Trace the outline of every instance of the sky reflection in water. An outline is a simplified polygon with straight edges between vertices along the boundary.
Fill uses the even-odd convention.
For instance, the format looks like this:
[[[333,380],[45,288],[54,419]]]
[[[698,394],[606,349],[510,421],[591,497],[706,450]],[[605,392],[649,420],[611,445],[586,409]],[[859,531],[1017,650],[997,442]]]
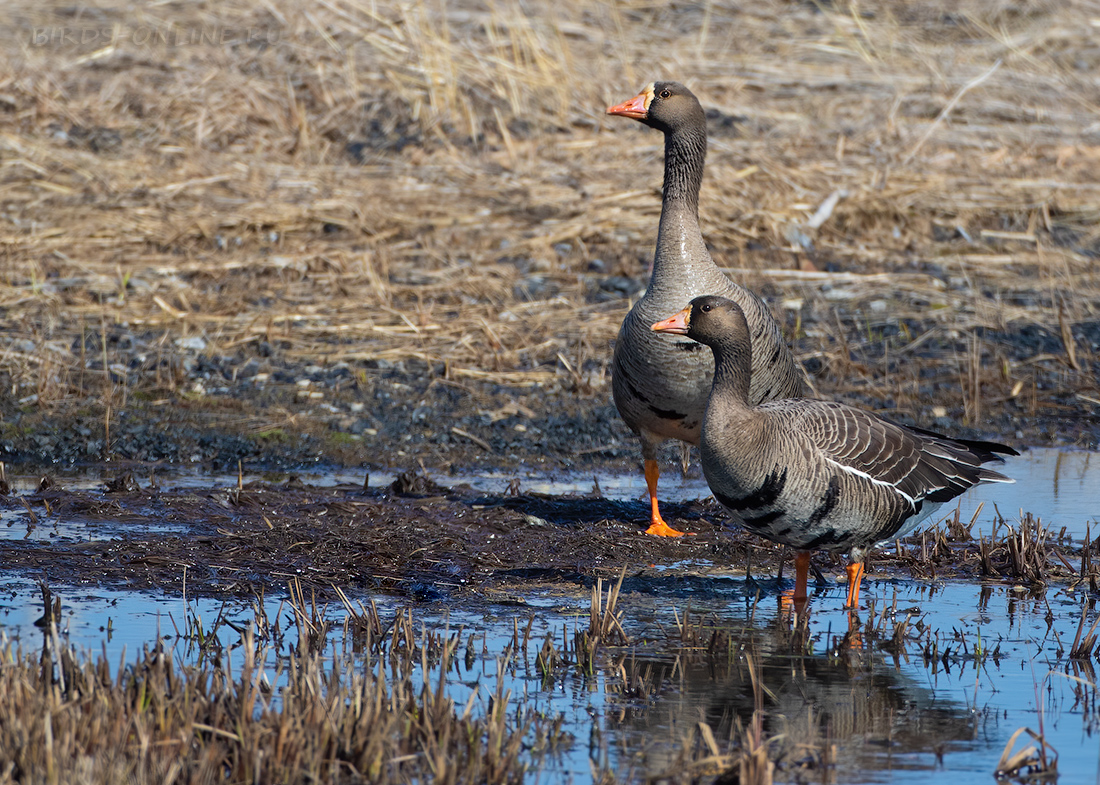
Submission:
[[[837,745],[836,782],[926,782],[931,771],[990,777],[1006,742],[1020,725],[1039,730],[1038,695],[1046,737],[1058,752],[1062,782],[1094,781],[1100,774],[1100,723],[1095,689],[1084,689],[1066,673],[1095,681],[1095,674],[1072,666],[1066,655],[1075,635],[1085,595],[1054,588],[1037,595],[1005,585],[925,584],[909,581],[872,581],[867,588],[878,618],[885,604],[897,610],[858,643],[839,644],[848,628],[843,587],[831,587],[813,596],[808,628],[808,655],[791,655],[791,622],[777,610],[776,595],[747,597],[743,579],[716,575],[688,578],[650,573],[626,580],[620,604],[625,628],[634,644],[607,650],[596,673],[587,677],[568,667],[546,684],[533,666],[535,653],[549,634],[561,650],[563,640],[587,625],[589,599],[584,589],[566,584],[526,596],[528,606],[477,604],[447,610],[439,604],[413,606],[416,624],[464,629],[486,653],[470,670],[457,663],[448,690],[460,707],[478,687],[476,704],[483,709],[499,678],[496,658],[511,640],[517,619],[521,631],[533,617],[528,657],[519,657],[503,676],[514,697],[553,715],[562,714],[576,742],[545,775],[590,781],[589,754],[615,771],[656,774],[671,767],[677,744],[700,720],[709,723],[719,740],[731,735],[735,716],[748,725],[754,706],[750,662],[760,668],[766,688],[764,730],[804,743],[806,760],[827,741]],[[103,648],[113,666],[162,634],[173,641],[188,612],[182,598],[58,587],[64,608],[62,629],[73,646],[98,653]],[[42,638],[32,622],[41,614],[37,590],[28,580],[5,581],[0,599],[0,634],[18,638],[25,652],[35,650]],[[716,659],[705,656],[706,645],[684,651],[671,639],[685,614],[734,642],[734,655]],[[908,644],[896,654],[884,648],[897,622],[909,617]],[[224,603],[201,599],[190,604],[209,627]],[[254,617],[247,604],[229,604],[230,618],[245,624]],[[383,619],[391,620],[401,605],[376,596]],[[336,626],[329,642],[339,647],[341,607],[329,607]],[[623,675],[653,692],[624,690]],[[264,607],[273,619],[281,601],[268,598]],[[238,635],[223,626],[222,642],[232,646]],[[864,627],[873,616],[866,606],[860,615]],[[935,661],[922,656],[935,643]]]

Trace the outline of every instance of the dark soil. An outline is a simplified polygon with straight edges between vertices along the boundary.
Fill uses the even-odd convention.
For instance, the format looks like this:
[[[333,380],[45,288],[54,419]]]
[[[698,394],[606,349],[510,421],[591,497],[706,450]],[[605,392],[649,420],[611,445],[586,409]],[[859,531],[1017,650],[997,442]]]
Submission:
[[[144,355],[143,340],[120,334],[116,354],[134,354],[129,375],[116,379],[115,392],[68,399],[49,407],[24,406],[0,394],[0,460],[22,472],[46,471],[112,460],[182,464],[210,471],[288,469],[322,466],[477,468],[628,469],[640,462],[635,439],[619,419],[606,388],[590,389],[582,379],[521,387],[447,379],[445,370],[413,359],[394,363],[306,363],[290,357],[276,346],[250,344],[231,356],[207,356],[182,349],[160,361],[174,366],[184,379],[171,390],[150,389],[150,372],[136,358]],[[1100,408],[1095,380],[1100,376],[1100,322],[1075,325],[1079,372],[1065,364],[1061,336],[1037,325],[1018,330],[981,332],[982,408],[975,422],[966,407],[965,374],[959,363],[971,349],[965,336],[951,341],[930,323],[872,325],[862,334],[851,331],[844,346],[803,338],[792,343],[819,395],[879,412],[897,421],[962,437],[998,440],[1016,446],[1070,446],[1095,450],[1100,444]],[[1027,368],[1027,384],[1013,397],[1008,380],[998,380],[996,370],[1006,361]],[[898,350],[926,331],[936,335],[905,354]],[[324,398],[314,402],[302,390],[318,391]],[[185,392],[196,384],[202,387],[201,396]]]
[[[625,567],[628,590],[679,596],[693,591],[700,576],[754,573],[760,580],[746,585],[747,592],[777,593],[785,584],[776,581],[786,555],[783,549],[723,524],[725,516],[712,500],[663,506],[669,521],[693,534],[677,540],[643,535],[649,512],[644,502],[614,502],[595,495],[556,497],[534,494],[487,496],[465,486],[444,489],[418,473],[405,472],[387,489],[305,486],[293,476],[283,483],[251,483],[239,488],[164,489],[122,473],[97,490],[68,490],[53,480],[31,495],[0,497],[0,509],[25,513],[23,524],[34,539],[0,541],[0,560],[6,569],[56,585],[148,590],[218,596],[250,597],[265,591],[282,591],[294,578],[329,599],[337,586],[352,593],[382,591],[422,602],[469,599],[473,593],[491,601],[520,602],[516,594],[547,582],[591,586],[598,577],[613,578]],[[1075,578],[1062,564],[1081,563],[1081,554],[1055,544],[1038,558],[1026,556],[1031,574],[1019,574],[1005,542],[982,545],[964,534],[954,540],[950,527],[914,537],[901,552],[880,553],[870,568],[869,582],[894,575],[1002,579],[1040,584],[1047,580]],[[816,553],[816,567],[829,580],[844,573],[840,557]],[[78,521],[104,538],[82,542],[62,533],[67,522]],[[50,540],[39,536],[43,529],[57,532]]]

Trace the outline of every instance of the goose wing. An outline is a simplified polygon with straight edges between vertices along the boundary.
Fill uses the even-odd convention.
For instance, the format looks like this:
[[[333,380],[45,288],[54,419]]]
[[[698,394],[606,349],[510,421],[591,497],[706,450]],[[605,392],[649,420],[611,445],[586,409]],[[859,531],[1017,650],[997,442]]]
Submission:
[[[965,442],[896,424],[870,413],[838,403],[806,400],[788,402],[796,411],[789,424],[821,459],[841,470],[860,476],[873,483],[891,488],[917,509],[924,500],[933,503],[947,502],[980,482],[1013,482],[1008,477],[980,466],[984,461],[995,459],[997,452],[1012,454],[1011,448],[987,442]]]

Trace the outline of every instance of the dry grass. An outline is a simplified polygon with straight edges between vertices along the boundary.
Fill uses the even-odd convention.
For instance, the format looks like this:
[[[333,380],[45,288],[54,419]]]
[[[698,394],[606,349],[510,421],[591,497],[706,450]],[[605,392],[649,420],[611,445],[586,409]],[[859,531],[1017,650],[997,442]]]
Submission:
[[[1058,776],[1057,765],[1057,754],[1041,734],[1037,734],[1029,728],[1021,727],[1010,738],[995,769],[994,776],[999,781],[1010,780],[1021,782],[1041,782],[1057,780]],[[1029,744],[1025,738],[1025,747],[1017,751],[1015,749],[1018,739],[1025,734],[1037,744]]]
[[[929,579],[951,575],[1010,580],[1036,589],[1054,582],[1066,582],[1074,586],[1085,585],[1091,577],[1089,544],[1079,547],[1067,536],[1065,526],[1059,532],[1044,524],[1040,518],[1022,510],[1017,521],[1007,521],[998,510],[994,513],[992,529],[988,536],[973,531],[984,506],[979,504],[968,523],[961,522],[958,508],[955,514],[900,541],[895,551],[883,550],[875,556],[879,560],[908,568],[913,576]],[[1080,556],[1080,566],[1075,568],[1070,559]]]
[[[630,302],[598,289],[608,275],[642,279],[657,227],[660,143],[658,134],[602,116],[602,109],[656,77],[680,78],[717,112],[702,202],[703,229],[719,260],[747,284],[772,296],[821,393],[879,402],[926,421],[934,401],[972,425],[1005,405],[1027,418],[1096,407],[1096,338],[1079,328],[1098,319],[1100,280],[1093,259],[1100,247],[1095,171],[1100,155],[1100,116],[1092,76],[1100,65],[1087,3],[835,4],[709,2],[668,8],[636,3],[400,2],[243,0],[215,5],[23,2],[5,3],[0,51],[0,371],[8,407],[55,409],[99,395],[107,412],[127,406],[134,388],[159,396],[192,395],[185,357],[252,354],[265,343],[304,363],[420,360],[452,381],[535,385],[605,398],[610,342]],[[1060,347],[1014,353],[982,336],[1029,326]],[[943,367],[955,391],[926,390],[917,371],[930,362]],[[831,212],[812,213],[838,189],[844,191]],[[125,349],[131,334],[142,339],[137,363]]]
[[[899,672],[901,663],[922,663],[929,676],[960,669],[1003,669],[1001,646],[968,628],[935,629],[897,601],[869,604],[866,623],[829,633],[824,653],[808,640],[824,632],[781,614],[761,623],[682,613],[674,627],[618,646],[604,641],[581,648],[583,612],[575,616],[572,648],[563,625],[560,652],[550,637],[539,651],[528,651],[531,627],[514,618],[515,636],[498,651],[489,650],[491,635],[479,629],[428,626],[405,607],[384,619],[373,600],[355,603],[337,588],[345,613],[342,632],[327,610],[294,581],[287,601],[273,617],[256,598],[253,622],[242,626],[222,616],[204,620],[190,605],[174,650],[159,642],[112,667],[102,655],[77,652],[59,634],[60,599],[43,586],[46,634],[40,652],[27,653],[6,642],[0,645],[0,782],[422,782],[520,782],[542,767],[562,764],[561,753],[588,753],[595,782],[706,782],[844,781],[844,772],[885,743],[918,757],[975,732],[969,709],[929,709],[932,719],[922,722],[911,712],[933,693]],[[1097,716],[1095,671],[1090,659],[1096,625],[1086,601],[1072,651],[1058,653],[1059,665],[1042,680],[1067,675],[1084,716]],[[1037,733],[1022,729],[1006,747],[997,771],[1007,777],[1054,770],[1057,755],[1046,741],[1041,708]],[[601,715],[587,736],[577,732],[588,723],[555,712],[544,696],[571,688],[603,693]],[[617,608],[618,585],[593,592],[588,617],[609,631],[640,622]],[[536,673],[543,688],[513,695],[508,685]],[[1039,744],[1014,753],[1015,741],[1025,731]],[[451,697],[477,683],[465,705]],[[884,667],[881,651],[894,657],[894,668]]]
[[[228,647],[219,638],[221,617],[208,627],[189,612],[186,637],[191,665],[183,664],[184,652],[165,648],[162,640],[138,653],[132,663],[119,663],[115,674],[103,655],[80,654],[61,642],[56,619],[48,619],[42,652],[29,655],[6,641],[0,653],[0,701],[6,718],[0,729],[0,782],[164,783],[183,782],[391,782],[506,783],[522,781],[525,768],[560,742],[560,722],[513,705],[503,686],[479,699],[490,707],[476,711],[477,692],[466,707],[457,706],[445,693],[461,633],[450,639],[415,629],[410,615],[400,614],[361,656],[324,644],[324,623],[298,587],[292,586],[290,607],[297,629],[297,646],[284,641],[280,618],[270,619],[257,607],[255,622],[240,630],[240,646]],[[497,667],[508,668],[506,652]]]

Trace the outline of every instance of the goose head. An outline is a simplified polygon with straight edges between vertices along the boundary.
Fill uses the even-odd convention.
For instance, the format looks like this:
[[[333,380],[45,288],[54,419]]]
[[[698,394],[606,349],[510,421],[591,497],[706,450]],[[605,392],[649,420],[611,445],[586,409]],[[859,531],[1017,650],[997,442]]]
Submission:
[[[646,125],[666,133],[686,124],[705,126],[705,114],[696,96],[685,86],[677,82],[662,81],[650,83],[635,97],[627,101],[607,109],[607,114],[628,117],[639,121]]]
[[[715,376],[711,402],[717,395],[727,406],[749,406],[749,397],[752,354],[751,336],[743,310],[733,301],[716,295],[705,295],[692,300],[688,306],[673,316],[653,324],[650,329],[658,332],[684,336],[710,347],[715,358]]]
[[[749,331],[743,311],[736,302],[716,295],[705,295],[693,299],[689,305],[673,316],[653,324],[651,329],[659,332],[685,336],[714,348],[731,345],[743,341],[749,337]]]

